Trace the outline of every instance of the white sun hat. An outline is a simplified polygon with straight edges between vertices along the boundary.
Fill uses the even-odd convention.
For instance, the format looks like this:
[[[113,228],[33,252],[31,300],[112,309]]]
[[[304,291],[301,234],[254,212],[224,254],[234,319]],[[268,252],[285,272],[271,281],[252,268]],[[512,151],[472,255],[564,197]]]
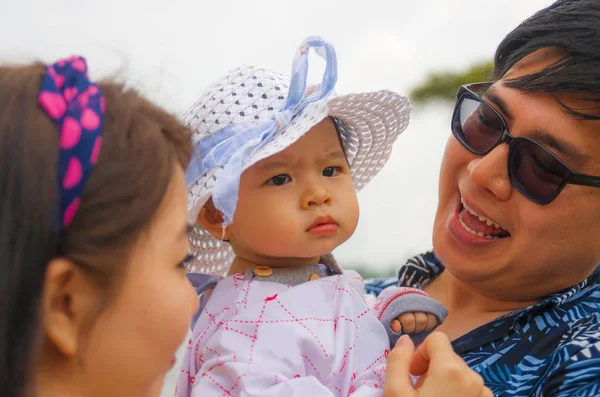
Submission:
[[[259,161],[286,149],[327,116],[333,117],[340,133],[356,191],[361,190],[381,169],[389,158],[394,141],[408,125],[411,107],[407,97],[385,90],[375,92],[334,96],[333,90],[337,77],[337,59],[332,45],[318,37],[309,37],[300,46],[294,58],[291,79],[279,73],[252,66],[234,69],[209,88],[199,100],[182,116],[183,122],[193,130],[194,155],[186,172],[186,181],[188,189],[188,214],[190,223],[195,225],[190,235],[192,260],[188,261],[188,272],[214,275],[222,275],[227,272],[234,255],[229,243],[216,238],[197,224],[196,220],[203,205],[212,196],[215,207],[223,213],[225,224],[231,223],[237,202],[239,179],[243,171]],[[308,53],[311,48],[327,62],[322,83],[307,88]]]

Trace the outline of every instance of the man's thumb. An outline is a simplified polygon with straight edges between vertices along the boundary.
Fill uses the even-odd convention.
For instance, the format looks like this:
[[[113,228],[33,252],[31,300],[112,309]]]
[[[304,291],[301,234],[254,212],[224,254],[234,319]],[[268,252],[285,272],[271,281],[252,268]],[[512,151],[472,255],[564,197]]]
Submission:
[[[407,335],[402,335],[392,350],[388,355],[387,360],[387,366],[384,384],[384,397],[398,397],[396,396],[408,397],[416,395],[410,377],[410,366],[414,352],[414,344]]]

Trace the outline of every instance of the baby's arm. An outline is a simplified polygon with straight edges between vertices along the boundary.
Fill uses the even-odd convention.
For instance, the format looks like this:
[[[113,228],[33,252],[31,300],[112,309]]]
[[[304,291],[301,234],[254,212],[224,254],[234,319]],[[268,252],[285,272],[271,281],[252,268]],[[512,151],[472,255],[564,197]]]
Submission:
[[[430,332],[443,322],[447,315],[447,311],[445,307],[427,295],[424,291],[413,288],[392,286],[384,289],[377,298],[370,294],[365,295],[365,299],[386,330],[390,340],[390,346],[394,346],[398,338],[404,334],[408,334],[415,344],[422,342]],[[345,270],[344,275],[358,281],[364,286],[363,278],[354,270]]]
[[[447,315],[447,311],[445,307],[438,302],[431,298],[424,292],[420,290],[412,288],[391,286],[383,290],[375,302],[373,308],[377,317],[383,325],[390,339],[390,345],[394,346],[398,338],[403,334],[409,334],[415,344],[422,342],[430,332],[443,322]]]

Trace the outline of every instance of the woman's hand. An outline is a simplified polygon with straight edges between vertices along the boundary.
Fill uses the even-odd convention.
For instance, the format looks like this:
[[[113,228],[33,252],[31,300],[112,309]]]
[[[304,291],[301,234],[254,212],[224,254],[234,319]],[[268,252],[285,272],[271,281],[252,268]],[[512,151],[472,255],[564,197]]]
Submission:
[[[426,338],[422,345],[415,351],[413,342],[406,336],[401,337],[396,345],[387,357],[387,367],[384,388],[384,397],[446,397],[493,397],[492,392],[485,386],[481,377],[467,366],[465,362],[454,352],[446,335],[438,332],[434,332]],[[410,377],[412,375],[421,376],[417,384],[413,387]]]

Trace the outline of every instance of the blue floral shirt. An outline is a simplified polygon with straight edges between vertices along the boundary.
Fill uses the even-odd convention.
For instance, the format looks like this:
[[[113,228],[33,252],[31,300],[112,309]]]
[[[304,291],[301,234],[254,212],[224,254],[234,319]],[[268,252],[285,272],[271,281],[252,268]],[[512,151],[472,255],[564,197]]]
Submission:
[[[600,265],[588,279],[569,289],[549,296],[537,304],[505,315],[464,335],[453,342],[454,351],[461,356],[467,364],[482,376],[487,386],[493,391],[495,396],[542,396],[546,397],[573,396],[600,396]],[[399,272],[399,278],[369,280],[366,284],[366,292],[377,295],[387,286],[396,285],[423,288],[444,270],[444,266],[433,252],[411,258]]]

